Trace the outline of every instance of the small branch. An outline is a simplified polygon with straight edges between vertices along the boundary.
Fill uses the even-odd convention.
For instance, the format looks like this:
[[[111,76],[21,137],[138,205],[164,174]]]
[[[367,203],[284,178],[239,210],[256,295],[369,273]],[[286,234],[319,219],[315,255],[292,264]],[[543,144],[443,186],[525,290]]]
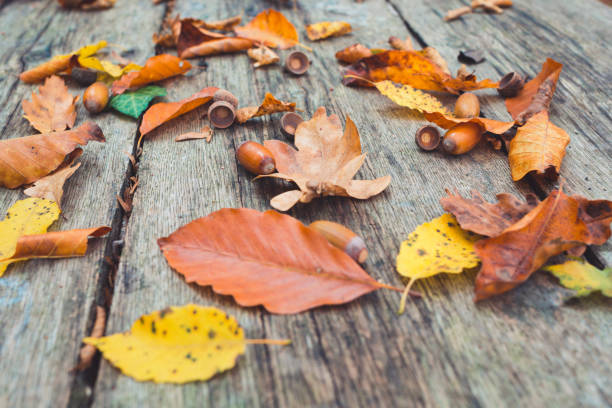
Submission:
[[[291,340],[289,339],[245,339],[245,343],[248,344],[257,344],[272,345],[276,345],[283,346],[291,344]]]

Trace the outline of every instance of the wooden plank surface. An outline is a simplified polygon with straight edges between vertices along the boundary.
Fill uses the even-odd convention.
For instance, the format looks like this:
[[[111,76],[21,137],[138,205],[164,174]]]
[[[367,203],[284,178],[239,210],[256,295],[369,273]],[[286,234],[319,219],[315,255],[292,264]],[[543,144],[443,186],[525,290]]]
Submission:
[[[136,383],[103,361],[94,394],[94,406],[171,406],[509,406],[604,405],[610,402],[610,303],[596,296],[571,306],[559,307],[559,288],[544,274],[505,296],[475,306],[472,299],[474,273],[429,279],[415,285],[426,297],[410,303],[406,315],[395,315],[399,295],[381,290],[344,306],[323,308],[293,316],[274,316],[259,308],[238,308],[231,298],[215,295],[211,290],[188,284],[167,265],[155,241],[188,222],[223,207],[269,208],[269,199],[288,187],[270,179],[256,182],[234,160],[235,147],[244,140],[284,139],[279,130],[279,116],[254,120],[246,125],[216,131],[211,144],[200,141],[174,143],[174,137],[207,124],[200,109],[159,128],[147,137],[138,173],[140,187],[136,194],[119,269],[108,327],[110,333],[126,330],[142,313],[191,302],[218,306],[237,317],[248,337],[291,338],[294,345],[284,348],[252,346],[234,369],[207,382],[179,386]],[[244,9],[248,18],[270,6],[283,11],[304,36],[304,24],[322,20],[346,20],[354,25],[354,35],[313,44],[312,68],[305,77],[291,78],[276,67],[253,70],[245,54],[206,58],[207,69],[167,83],[170,101],[181,99],[206,86],[226,87],[237,95],[243,106],[259,103],[267,90],[284,100],[296,101],[308,118],[319,105],[342,116],[348,113],[358,126],[368,159],[359,176],[366,179],[391,173],[393,181],[386,193],[366,201],[330,197],[299,206],[288,213],[306,223],[323,218],[346,224],[364,237],[371,252],[365,269],[379,281],[401,285],[393,266],[400,242],[416,226],[442,213],[438,202],[446,187],[456,187],[464,193],[477,188],[488,198],[501,191],[530,192],[529,183],[512,183],[504,154],[483,146],[460,159],[419,152],[413,141],[414,133],[423,123],[422,118],[392,104],[372,90],[346,88],[340,85],[340,75],[334,52],[357,41],[384,48],[388,35],[407,36],[406,21],[421,20],[419,11],[432,12],[420,3],[413,12],[397,15],[397,8],[378,0],[356,3],[347,0],[289,3],[258,1],[207,2],[179,0],[175,8],[182,16],[209,19],[229,17]],[[481,100],[491,117],[503,112],[493,91]],[[461,45],[439,38],[435,46],[451,58]],[[418,33],[421,38],[443,28],[441,22]],[[545,57],[526,59],[533,74]],[[501,72],[490,67],[482,70],[496,79]],[[605,175],[605,167],[595,174]]]
[[[91,392],[83,385],[84,377],[71,374],[69,370],[76,365],[82,338],[90,332],[96,302],[104,303],[103,290],[107,285],[102,262],[108,239],[91,240],[87,256],[83,258],[29,261],[11,265],[0,282],[0,407],[66,406],[70,400],[77,406],[83,406]],[[29,97],[37,87],[21,83],[17,78],[18,74],[47,60],[53,55],[67,53],[87,44],[103,40],[124,46],[130,57],[140,62],[153,53],[150,34],[157,29],[164,9],[150,7],[150,0],[120,1],[115,8],[99,13],[68,12],[60,9],[55,0],[40,1],[16,1],[0,4],[0,129],[3,140],[37,133],[22,116],[21,100]],[[107,139],[106,144],[92,143],[87,146],[81,160],[82,166],[68,182],[63,201],[63,214],[49,230],[60,230],[112,224],[119,213],[115,197],[124,182],[128,161],[126,152],[131,152],[135,136],[136,122],[107,112],[91,118],[79,102],[77,125],[91,119],[100,125]],[[4,212],[16,201],[25,197],[21,190],[0,189],[0,211]],[[71,88],[73,94],[82,93],[83,89]]]

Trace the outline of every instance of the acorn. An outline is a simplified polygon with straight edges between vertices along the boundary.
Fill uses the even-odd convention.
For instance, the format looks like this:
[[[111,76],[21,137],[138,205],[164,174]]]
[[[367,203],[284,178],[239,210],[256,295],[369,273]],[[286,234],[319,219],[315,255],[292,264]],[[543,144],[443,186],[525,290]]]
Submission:
[[[219,128],[226,128],[230,126],[234,123],[236,112],[235,106],[231,103],[223,100],[219,100],[211,104],[208,110],[208,116],[210,121],[214,127]]]
[[[220,89],[215,92],[213,96],[213,100],[214,102],[221,101],[229,102],[231,104],[236,108],[238,107],[238,99],[230,92],[224,89]]]
[[[471,93],[464,93],[459,96],[456,102],[454,112],[455,116],[459,118],[467,118],[478,117],[480,113],[480,107],[478,98],[475,94]]]
[[[109,98],[109,91],[107,86],[102,82],[95,82],[86,89],[83,96],[83,103],[85,107],[89,112],[94,113],[98,113],[102,111],[106,106],[108,102]]]
[[[473,149],[479,142],[483,133],[483,130],[479,124],[471,122],[466,122],[455,125],[447,131],[442,142],[443,149],[450,154],[457,155],[465,153]]]
[[[281,126],[283,131],[287,134],[291,136],[295,136],[296,128],[297,130],[298,125],[304,121],[302,117],[298,114],[294,112],[286,112],[281,118]]]
[[[437,128],[431,125],[426,125],[417,130],[415,136],[415,140],[418,146],[422,149],[426,151],[433,151],[439,146],[441,139],[439,131]]]
[[[334,222],[322,220],[318,220],[310,224],[309,227],[314,229],[320,233],[334,246],[342,250],[357,262],[362,263],[366,261],[368,255],[368,251],[362,238],[349,229],[342,225]]]
[[[298,51],[294,51],[288,55],[285,61],[285,67],[287,70],[295,75],[302,75],[309,69],[310,62],[307,56],[302,52]]]
[[[272,173],[275,169],[275,161],[272,153],[265,146],[253,141],[246,141],[239,145],[236,151],[236,157],[240,164],[250,172],[259,175],[264,175]]]
[[[79,84],[84,86],[88,86],[96,82],[97,78],[97,72],[93,70],[76,67],[73,67],[69,76]]]
[[[514,72],[510,72],[502,77],[499,83],[497,90],[500,95],[504,97],[513,97],[517,95],[522,89],[524,85],[524,79],[518,73]]]

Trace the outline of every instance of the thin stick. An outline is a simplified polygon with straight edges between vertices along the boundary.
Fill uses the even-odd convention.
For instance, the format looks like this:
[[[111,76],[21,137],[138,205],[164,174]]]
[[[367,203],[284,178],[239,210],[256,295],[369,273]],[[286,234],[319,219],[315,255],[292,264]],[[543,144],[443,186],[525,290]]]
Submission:
[[[410,294],[410,289],[413,284],[416,280],[416,278],[412,277],[406,287],[402,295],[402,297],[400,301],[400,305],[397,313],[401,315],[404,312],[407,299],[409,292]]]
[[[283,346],[291,344],[291,340],[289,339],[245,339],[245,343],[248,344],[257,344],[272,345],[276,345]]]

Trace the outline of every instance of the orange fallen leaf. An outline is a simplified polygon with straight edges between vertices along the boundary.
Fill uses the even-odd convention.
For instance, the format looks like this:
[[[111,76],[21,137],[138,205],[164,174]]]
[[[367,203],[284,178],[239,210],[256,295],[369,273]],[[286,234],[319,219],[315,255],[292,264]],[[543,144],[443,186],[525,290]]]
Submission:
[[[488,132],[500,135],[506,132],[514,125],[514,121],[507,122],[491,119],[478,117],[472,118],[457,118],[451,115],[446,115],[439,112],[427,112],[423,114],[427,120],[445,129],[449,129],[460,123],[476,123]]]
[[[307,203],[318,197],[327,196],[343,196],[361,199],[367,199],[382,192],[389,184],[391,179],[389,175],[373,180],[353,180],[354,176],[365,161],[366,154],[362,154],[359,134],[355,125],[347,115],[345,133],[337,115],[327,116],[325,108],[320,106],[311,119],[300,123],[295,132],[295,144],[298,150],[281,141],[275,140],[265,140],[264,145],[273,153],[278,173],[258,177],[273,177],[295,182],[300,190],[293,190],[280,194],[271,200],[272,207],[285,212],[298,202]]]
[[[0,140],[0,186],[14,188],[31,183],[49,174],[55,170],[65,161],[66,157],[76,149],[78,145],[84,145],[91,141],[106,142],[100,127],[92,122],[87,122],[79,127],[69,131],[47,133],[11,139]]]
[[[271,210],[263,212],[245,208],[235,209],[224,208],[205,217],[197,219],[180,228],[169,236],[158,240],[158,244],[170,266],[185,277],[188,283],[195,282],[201,285],[211,285],[216,293],[233,296],[240,306],[263,305],[269,312],[283,314],[298,313],[318,306],[342,304],[380,288],[386,288],[403,291],[373,280],[348,254],[330,244],[325,237],[314,229],[306,226],[294,218]]]
[[[342,62],[351,64],[356,62],[364,58],[372,56],[373,54],[371,50],[360,43],[356,43],[335,53],[335,57]]]
[[[68,163],[65,167],[61,167],[49,175],[41,178],[34,183],[30,188],[24,190],[25,195],[32,197],[44,198],[55,202],[60,206],[64,191],[63,188],[66,181],[69,178],[77,171],[81,164],[82,163],[77,163],[73,166],[74,160],[80,156],[83,150],[77,147],[71,156],[74,158],[72,162]]]
[[[522,124],[532,116],[544,110],[548,111],[549,106],[559,78],[563,65],[549,58],[543,64],[541,71],[537,76],[527,83],[524,86],[517,96],[505,100],[506,106],[508,111],[518,124]]]
[[[312,41],[316,41],[334,36],[340,36],[351,32],[352,28],[350,24],[346,22],[341,21],[327,22],[328,21],[311,24],[306,26],[306,30],[308,38]]]
[[[272,9],[268,9],[260,13],[244,26],[240,26],[234,27],[234,30],[239,36],[260,42],[269,47],[284,49],[290,48],[300,43],[297,31],[291,22],[288,21],[284,15],[277,11]]]
[[[212,32],[205,29],[196,27],[192,22],[186,19],[179,22],[179,32],[177,42],[177,47],[178,53],[181,58],[191,58],[210,55],[235,52],[247,49],[253,46],[253,41],[246,38],[225,36],[225,35]]]
[[[120,94],[131,88],[138,88],[148,84],[166,79],[174,76],[183,74],[191,69],[191,64],[187,61],[177,57],[167,54],[162,54],[149,58],[142,69],[138,71],[133,71],[125,74],[118,80],[113,82],[111,90],[113,94]]]
[[[518,128],[516,134],[508,146],[508,157],[513,181],[521,180],[528,172],[535,171],[539,174],[547,173],[552,176],[556,176],[559,172],[566,148],[570,141],[569,135],[562,129],[549,122],[548,112],[544,110],[531,117],[523,126]]]
[[[592,201],[580,196],[568,196],[556,189],[543,201],[519,221],[496,237],[480,240],[475,245],[476,251],[482,261],[482,268],[476,278],[475,299],[477,301],[508,291],[525,281],[551,257],[584,244],[604,244],[610,236],[610,224],[612,220],[612,202],[605,200]]]
[[[251,48],[247,50],[248,56],[256,61],[253,65],[255,69],[256,68],[267,65],[279,62],[280,58],[276,53],[269,48],[263,45],[256,48]]]
[[[409,35],[405,40],[403,40],[395,36],[391,36],[388,40],[389,45],[394,49],[399,50],[410,51],[414,51],[414,49],[411,38]]]
[[[209,102],[218,88],[214,87],[209,87],[203,89],[190,97],[177,102],[158,103],[151,106],[145,113],[142,120],[140,128],[141,137],[150,132],[157,127],[166,122],[190,111]]]
[[[93,361],[93,359],[97,350],[96,347],[90,344],[85,344],[81,349],[79,353],[79,363],[70,371],[80,371],[89,367]],[[106,312],[104,308],[100,306],[96,306],[96,316],[93,327],[88,338],[99,338],[103,336],[106,328]]]
[[[244,107],[236,111],[236,121],[241,124],[252,118],[275,113],[284,112],[291,112],[295,111],[296,102],[284,102],[277,99],[270,93],[266,93],[265,98],[259,106]]]
[[[237,25],[241,23],[242,19],[241,15],[237,15],[226,19],[211,21],[197,20],[193,20],[195,26],[209,30],[230,31]]]
[[[73,126],[76,119],[76,115],[75,104],[79,96],[74,97],[70,94],[62,79],[55,75],[46,79],[44,85],[39,87],[39,94],[32,93],[32,101],[22,100],[22,106],[25,114],[24,116],[38,132],[45,133],[55,131],[62,131]]]
[[[180,135],[175,138],[175,142],[177,142],[198,139],[205,139],[209,143],[212,138],[213,130],[209,126],[205,126],[200,132],[190,132]]]
[[[59,73],[77,65],[78,58],[73,55],[60,55],[62,56],[57,56],[46,62],[20,74],[19,77],[22,82],[29,83],[37,83],[49,76]]]
[[[418,89],[451,93],[456,94],[460,92],[488,88],[496,88],[499,84],[488,79],[477,82],[475,78],[468,80],[452,77],[430,60],[417,52],[410,51],[388,50],[362,59],[352,65],[345,68],[343,81],[345,85],[371,86],[359,78],[363,78],[372,82],[388,80],[398,83],[406,84]]]

